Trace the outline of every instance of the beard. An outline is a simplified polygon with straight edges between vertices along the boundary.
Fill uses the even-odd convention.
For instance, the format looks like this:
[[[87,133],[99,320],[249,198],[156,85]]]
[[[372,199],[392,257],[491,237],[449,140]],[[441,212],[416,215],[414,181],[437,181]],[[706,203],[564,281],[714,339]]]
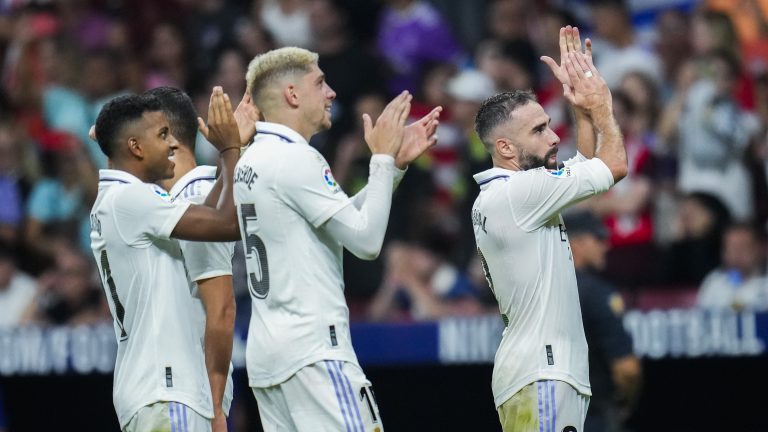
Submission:
[[[551,157],[557,153],[557,147],[554,147],[545,154],[543,158],[523,151],[521,154],[521,158],[519,163],[520,167],[524,170],[535,169],[535,168],[544,167],[548,169],[557,169],[557,161],[550,163],[549,160]]]

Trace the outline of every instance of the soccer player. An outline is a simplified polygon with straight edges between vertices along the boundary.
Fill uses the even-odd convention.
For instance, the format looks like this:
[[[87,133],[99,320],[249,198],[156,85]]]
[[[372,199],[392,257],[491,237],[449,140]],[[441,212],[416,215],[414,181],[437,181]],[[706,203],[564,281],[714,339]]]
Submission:
[[[235,176],[235,197],[245,251],[248,283],[252,298],[252,311],[246,353],[247,370],[265,431],[382,431],[383,427],[371,386],[359,365],[350,340],[348,309],[345,302],[342,269],[342,249],[346,248],[360,258],[372,260],[379,254],[385,233],[393,189],[409,163],[434,143],[439,108],[406,128],[404,123],[409,113],[411,96],[405,91],[390,102],[373,126],[370,116],[364,115],[365,138],[372,152],[369,181],[365,189],[350,199],[336,182],[326,161],[308,142],[313,135],[331,126],[331,109],[335,93],[328,85],[317,63],[318,55],[304,49],[288,47],[270,51],[253,59],[247,71],[247,86],[252,91],[253,99],[266,121],[257,123],[258,135],[237,164]]]
[[[225,431],[233,396],[232,367],[231,358],[235,313],[235,305],[232,276],[232,258],[234,250],[234,242],[213,242],[179,241],[194,299],[193,315],[196,320],[204,350],[206,365],[212,393],[214,417],[212,423],[214,432]],[[217,168],[213,166],[197,166],[195,158],[195,142],[198,128],[197,115],[191,99],[181,90],[169,87],[158,87],[144,93],[158,98],[169,121],[171,134],[178,140],[179,145],[174,154],[174,177],[160,182],[161,187],[169,191],[170,200],[202,204],[214,185]],[[258,112],[250,102],[250,96],[247,92],[234,114],[240,129],[240,145],[245,145],[252,139],[258,119]]]
[[[103,107],[96,121],[95,132],[99,145],[110,160],[112,169],[101,170],[98,195],[91,212],[91,234],[92,246],[114,321],[115,334],[118,344],[114,378],[113,399],[120,426],[125,431],[168,430],[210,431],[213,409],[198,327],[194,325],[194,307],[178,239],[216,241],[232,241],[238,238],[238,228],[231,190],[233,168],[239,155],[240,137],[228,96],[217,86],[212,93],[207,126],[199,120],[201,129],[211,143],[220,151],[222,172],[204,206],[170,200],[166,191],[154,183],[174,176],[174,156],[178,146],[160,101],[152,95],[132,95],[115,98]]]
[[[559,139],[549,126],[550,119],[530,91],[513,91],[492,96],[483,103],[476,116],[476,131],[492,157],[494,167],[474,176],[481,190],[472,210],[472,218],[478,251],[489,283],[498,301],[505,329],[495,360],[492,384],[495,402],[504,431],[582,431],[591,392],[588,375],[587,346],[583,329],[575,274],[566,231],[560,212],[574,203],[605,191],[627,174],[627,164],[623,141],[613,115],[610,91],[591,61],[591,50],[582,53],[578,32],[568,26],[560,32],[561,62],[559,66],[550,58],[544,59],[564,86],[564,95],[576,112],[579,154],[557,170],[557,147]]]

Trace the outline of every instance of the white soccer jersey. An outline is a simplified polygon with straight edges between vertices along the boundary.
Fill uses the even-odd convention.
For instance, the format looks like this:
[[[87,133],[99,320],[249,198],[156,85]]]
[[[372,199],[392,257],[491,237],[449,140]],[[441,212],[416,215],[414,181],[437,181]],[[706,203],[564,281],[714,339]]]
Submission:
[[[267,387],[283,382],[304,366],[322,360],[341,360],[358,363],[350,341],[348,310],[343,292],[342,261],[342,245],[327,234],[320,226],[351,202],[335,181],[326,160],[301,136],[290,128],[272,123],[258,122],[256,140],[242,155],[236,167],[234,182],[234,198],[244,239],[248,283],[252,298],[252,312],[247,342],[246,357],[249,382],[252,387]]]
[[[204,242],[179,240],[192,291],[194,306],[193,311],[200,333],[200,343],[204,348],[204,343],[206,316],[204,306],[197,294],[197,281],[220,276],[232,275],[232,259],[234,252],[234,242]],[[215,182],[217,168],[213,166],[198,166],[180,178],[171,189],[170,196],[173,201],[189,202],[195,204],[203,204]],[[233,383],[232,378],[233,366],[230,362],[230,367],[225,389],[222,406],[224,412],[228,417],[233,396]]]
[[[591,395],[588,373],[588,352],[581,317],[575,272],[566,231],[559,213],[566,207],[588,197],[608,190],[613,183],[611,172],[603,162],[597,158],[589,160],[577,157],[568,162],[565,168],[553,172],[543,168],[521,171],[493,168],[473,176],[482,189],[472,209],[472,218],[477,245],[486,274],[497,299],[506,327],[495,360],[492,384],[495,402],[498,407],[526,385],[539,380],[559,380],[569,383],[582,394]]]
[[[166,192],[156,185],[144,183],[129,173],[116,170],[101,170],[98,194],[91,212],[91,244],[114,321],[115,334],[118,344],[114,378],[113,399],[121,429],[140,408],[158,401],[171,401],[183,403],[205,417],[211,418],[213,413],[208,379],[197,327],[189,324],[193,321],[193,302],[178,241],[169,237],[177,223],[188,208],[188,203],[173,203]]]

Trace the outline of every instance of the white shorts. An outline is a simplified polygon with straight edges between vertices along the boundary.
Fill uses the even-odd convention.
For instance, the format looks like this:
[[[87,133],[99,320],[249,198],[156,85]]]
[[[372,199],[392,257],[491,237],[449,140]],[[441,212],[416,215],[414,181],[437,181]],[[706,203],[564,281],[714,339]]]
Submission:
[[[189,407],[177,402],[158,402],[151,405],[142,407],[131,419],[123,430],[125,432],[163,431],[175,432],[210,432],[212,427],[210,419],[205,418]]]
[[[572,386],[562,381],[544,380],[529,384],[503,403],[498,409],[499,418],[504,432],[583,432],[585,419],[590,398],[577,392]]]
[[[308,431],[317,432],[383,432],[383,426],[371,385],[358,365],[353,363],[335,360],[325,360],[304,367],[286,381],[278,385],[266,388],[252,388],[257,402],[264,432]]]

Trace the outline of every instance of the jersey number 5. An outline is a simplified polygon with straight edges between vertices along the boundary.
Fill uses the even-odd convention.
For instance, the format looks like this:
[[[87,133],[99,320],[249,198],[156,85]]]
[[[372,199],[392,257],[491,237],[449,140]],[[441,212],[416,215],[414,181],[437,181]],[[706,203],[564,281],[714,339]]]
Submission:
[[[242,204],[240,208],[244,249],[245,249],[246,265],[248,272],[248,283],[251,294],[258,299],[263,299],[267,297],[269,290],[269,273],[266,248],[261,238],[257,234],[248,234],[248,222],[258,220],[254,204]],[[255,259],[257,267],[254,272],[250,271],[252,267],[250,264]],[[258,271],[258,279],[256,271]]]

